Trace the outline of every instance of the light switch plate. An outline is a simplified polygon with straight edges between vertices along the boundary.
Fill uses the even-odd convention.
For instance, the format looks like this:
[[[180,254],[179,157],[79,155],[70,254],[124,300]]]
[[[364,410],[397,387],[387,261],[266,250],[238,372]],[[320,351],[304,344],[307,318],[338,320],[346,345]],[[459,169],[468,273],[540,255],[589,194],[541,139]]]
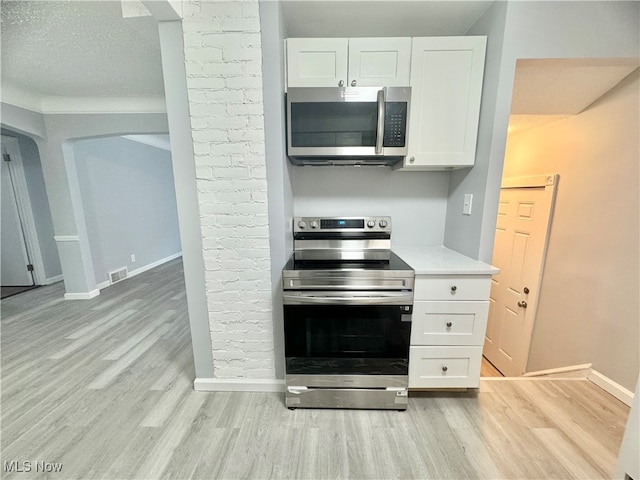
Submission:
[[[471,194],[465,194],[464,197],[463,210],[463,214],[465,215],[469,215],[471,214],[472,206],[473,195]]]

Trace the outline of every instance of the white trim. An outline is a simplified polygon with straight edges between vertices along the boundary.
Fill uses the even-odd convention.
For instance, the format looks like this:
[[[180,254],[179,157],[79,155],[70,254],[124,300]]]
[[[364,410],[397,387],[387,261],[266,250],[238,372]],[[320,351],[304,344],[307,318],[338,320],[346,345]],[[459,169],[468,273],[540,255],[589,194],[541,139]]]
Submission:
[[[628,406],[631,406],[635,394],[592,368],[587,377],[579,377],[561,378],[544,376],[540,377],[529,377],[525,376],[517,377],[481,377],[480,381],[570,381],[589,381],[613,396]],[[562,370],[562,368],[544,371],[549,372]]]
[[[123,138],[143,144],[161,149],[167,151],[171,152],[170,140],[160,137],[160,135],[124,135]]]
[[[588,381],[588,378],[584,377],[574,377],[562,378],[543,376],[545,377],[525,377],[480,377],[480,380],[485,381],[536,381],[534,382],[543,381]]]
[[[166,103],[164,97],[149,97],[145,98],[141,97],[124,98],[108,97],[67,97],[45,96],[41,98],[42,114],[105,114],[128,113],[152,113],[166,114]]]
[[[624,387],[597,371],[592,369],[587,378],[589,380],[628,406],[631,406],[634,397],[633,393]]]
[[[14,106],[43,114],[106,114],[131,113],[166,114],[166,103],[165,98],[160,96],[148,97],[77,97],[55,96],[42,96],[2,83],[2,102]]]
[[[33,280],[36,285],[45,285],[46,275],[44,269],[44,264],[31,203],[18,140],[14,137],[2,135],[1,139],[5,146],[7,152],[10,156],[11,160],[8,164],[16,196],[16,200],[20,218],[24,234],[29,260],[33,266]]]
[[[45,281],[44,285],[50,285],[61,281],[64,279],[62,274],[52,277],[46,278]]]
[[[37,113],[42,113],[42,105],[40,96],[21,88],[6,82],[2,82],[2,102]]]
[[[78,242],[80,241],[79,236],[75,235],[55,235],[53,239],[57,242]]]
[[[588,364],[576,365],[538,371],[530,372],[523,374],[523,377],[532,377],[548,375],[577,371],[584,370],[589,370],[592,364],[590,363]],[[586,372],[587,374],[590,372]]]
[[[181,256],[182,256],[182,250],[176,253],[156,261],[134,270],[129,271],[126,278],[123,281],[147,271],[168,262]],[[107,280],[102,282],[97,285],[97,288],[101,290],[110,286],[111,286],[111,281]]]
[[[182,250],[176,253],[161,259],[129,272],[128,277],[131,277],[142,273],[182,256]]]
[[[227,379],[205,378],[196,378],[194,381],[194,389],[197,391],[205,391],[216,392],[220,391],[229,392],[270,392],[277,393],[284,392],[285,388],[284,380],[270,379]]]
[[[501,188],[526,188],[531,187],[531,188],[551,186],[557,185],[559,174],[551,174],[547,175],[542,175],[518,177],[503,178]]]
[[[67,300],[89,300],[100,295],[100,289],[96,289],[86,293],[65,293],[64,295],[64,299]]]

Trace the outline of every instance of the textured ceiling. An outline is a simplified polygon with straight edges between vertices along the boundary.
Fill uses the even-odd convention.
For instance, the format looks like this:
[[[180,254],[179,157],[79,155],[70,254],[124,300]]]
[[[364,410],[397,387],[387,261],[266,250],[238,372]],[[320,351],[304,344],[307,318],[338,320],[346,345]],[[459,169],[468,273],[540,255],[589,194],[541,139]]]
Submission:
[[[516,66],[511,114],[553,114],[568,115],[580,113],[598,98],[615,86],[638,66],[638,59],[541,59],[519,60]]]
[[[11,85],[23,91],[42,96],[90,97],[156,97],[164,94],[157,24],[152,17],[122,18],[120,1],[1,1],[1,39],[2,83]]]
[[[638,67],[638,59],[612,58],[610,59],[529,59],[517,61],[514,82],[509,129],[510,134],[579,114],[614,87],[623,79]]]

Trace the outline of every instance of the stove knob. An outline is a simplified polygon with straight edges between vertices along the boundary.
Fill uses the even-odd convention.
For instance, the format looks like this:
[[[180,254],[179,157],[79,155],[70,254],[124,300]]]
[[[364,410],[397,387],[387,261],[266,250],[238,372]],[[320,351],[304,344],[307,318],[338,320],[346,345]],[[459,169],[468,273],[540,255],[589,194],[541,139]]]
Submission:
[[[374,227],[376,222],[374,221],[376,220],[371,219],[367,221],[367,225],[369,228],[373,228]]]
[[[310,226],[313,230],[314,229],[318,228],[318,222],[314,220],[310,222]]]
[[[379,222],[380,229],[381,228],[386,228],[388,224],[386,220],[382,219]]]
[[[301,229],[305,229],[306,227],[306,223],[303,221],[299,221],[298,223],[298,227]]]

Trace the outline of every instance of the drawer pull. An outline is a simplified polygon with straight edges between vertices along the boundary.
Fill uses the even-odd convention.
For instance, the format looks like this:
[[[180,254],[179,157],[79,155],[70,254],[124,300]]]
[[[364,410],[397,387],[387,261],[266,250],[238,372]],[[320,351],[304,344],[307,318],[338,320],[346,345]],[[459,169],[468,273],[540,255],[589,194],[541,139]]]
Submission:
[[[442,371],[446,373],[448,371],[448,367],[446,366],[442,366]]]
[[[457,291],[457,287],[458,286],[454,285],[452,286],[451,287],[451,292],[454,293]]]
[[[451,328],[452,326],[452,322],[447,322],[446,325],[447,328]]]

